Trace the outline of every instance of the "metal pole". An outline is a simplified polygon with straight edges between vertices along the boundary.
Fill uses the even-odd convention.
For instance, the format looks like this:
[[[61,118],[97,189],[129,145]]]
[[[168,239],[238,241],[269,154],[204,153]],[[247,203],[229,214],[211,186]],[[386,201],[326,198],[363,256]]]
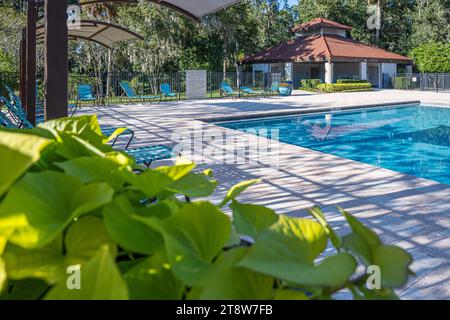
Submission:
[[[26,102],[25,102],[27,118],[33,125],[35,125],[36,115],[36,28],[37,12],[37,8],[35,0],[28,0],[27,24],[26,45]]]
[[[68,116],[67,98],[68,92],[68,39],[67,16],[67,0],[45,0],[45,62],[44,66],[45,74],[45,119],[49,120]]]
[[[20,80],[19,93],[21,100],[22,101],[26,101],[26,39],[26,28],[22,28],[22,38],[20,42]]]

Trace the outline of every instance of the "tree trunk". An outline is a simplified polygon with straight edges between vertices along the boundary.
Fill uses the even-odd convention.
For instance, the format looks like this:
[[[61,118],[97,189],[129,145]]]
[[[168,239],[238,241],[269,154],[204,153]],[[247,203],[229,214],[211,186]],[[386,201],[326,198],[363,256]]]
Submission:
[[[106,89],[106,97],[109,97],[110,95],[111,80],[112,58],[112,50],[110,49],[108,49],[107,66],[107,70]]]

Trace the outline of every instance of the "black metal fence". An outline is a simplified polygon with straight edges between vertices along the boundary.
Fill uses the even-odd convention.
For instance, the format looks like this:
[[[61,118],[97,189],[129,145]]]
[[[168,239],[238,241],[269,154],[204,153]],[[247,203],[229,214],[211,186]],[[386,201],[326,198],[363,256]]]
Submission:
[[[118,73],[103,74],[99,76],[89,75],[77,75],[71,74],[69,77],[69,100],[76,100],[78,84],[89,84],[93,87],[95,95],[101,96],[106,98],[107,103],[111,104],[115,103],[122,103],[127,101],[125,92],[120,84],[125,81],[132,89],[136,95],[143,96],[157,96],[162,94],[160,89],[162,84],[169,84],[171,91],[175,96],[171,99],[183,100],[188,99],[186,92],[186,72],[182,71],[178,72],[162,74],[128,73],[124,72]],[[206,94],[205,98],[219,98],[224,96],[220,89],[220,85],[224,80],[236,89],[246,86],[261,90],[265,90],[269,89],[274,81],[281,82],[281,76],[278,74],[256,74],[249,72],[228,72],[224,74],[223,72],[206,72]]]
[[[423,91],[446,92],[450,92],[450,74],[440,73],[433,74],[427,73],[412,73],[410,74],[405,74],[394,77],[389,78],[390,84],[389,82],[390,87],[394,89],[405,90],[418,90]]]
[[[93,95],[101,98],[103,102],[109,104],[120,103],[124,103],[131,100],[126,98],[126,94],[121,85],[121,82],[126,82],[132,89],[136,96],[161,96],[161,92],[160,88],[162,84],[168,84],[174,96],[171,100],[184,100],[189,98],[186,94],[186,71],[182,71],[172,73],[156,74],[129,72],[105,73],[100,75],[88,74],[70,74],[68,81],[68,98],[71,103],[77,100],[78,88],[79,84],[88,84],[92,87]],[[206,96],[203,98],[218,98],[226,96],[220,89],[220,85],[224,80],[236,90],[244,86],[250,87],[256,90],[269,90],[274,81],[281,82],[281,75],[268,73],[236,72],[226,72],[228,73],[208,71],[206,74]],[[15,73],[0,73],[0,96],[5,94],[3,91],[5,85],[11,86],[14,90],[19,91],[19,74]],[[38,98],[43,99],[44,95],[43,82],[43,74],[38,74],[37,78]]]

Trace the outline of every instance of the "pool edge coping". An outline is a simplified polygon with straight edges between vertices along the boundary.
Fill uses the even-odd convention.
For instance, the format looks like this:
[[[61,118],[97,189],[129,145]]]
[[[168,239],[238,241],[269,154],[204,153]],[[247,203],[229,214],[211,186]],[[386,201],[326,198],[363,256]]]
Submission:
[[[201,121],[207,123],[212,123],[232,121],[255,119],[261,118],[281,116],[298,115],[315,113],[324,112],[333,112],[345,110],[354,110],[364,108],[370,108],[391,106],[402,105],[415,104],[419,104],[423,102],[419,100],[410,100],[412,101],[394,102],[390,102],[373,104],[363,105],[350,105],[339,107],[309,107],[304,109],[292,110],[279,110],[275,111],[263,112],[256,114],[243,114],[231,116],[218,116],[214,117],[196,118],[192,120]]]

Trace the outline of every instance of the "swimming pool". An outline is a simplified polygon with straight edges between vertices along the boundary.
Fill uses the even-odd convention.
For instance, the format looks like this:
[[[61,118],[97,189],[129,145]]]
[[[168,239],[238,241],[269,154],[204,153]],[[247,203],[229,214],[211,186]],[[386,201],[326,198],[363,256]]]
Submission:
[[[252,133],[257,132],[261,129],[278,129],[279,140],[283,142],[354,160],[408,174],[433,180],[443,183],[450,184],[450,108],[415,105],[361,109],[349,111],[259,119],[217,123],[217,125],[241,131],[252,129]]]

